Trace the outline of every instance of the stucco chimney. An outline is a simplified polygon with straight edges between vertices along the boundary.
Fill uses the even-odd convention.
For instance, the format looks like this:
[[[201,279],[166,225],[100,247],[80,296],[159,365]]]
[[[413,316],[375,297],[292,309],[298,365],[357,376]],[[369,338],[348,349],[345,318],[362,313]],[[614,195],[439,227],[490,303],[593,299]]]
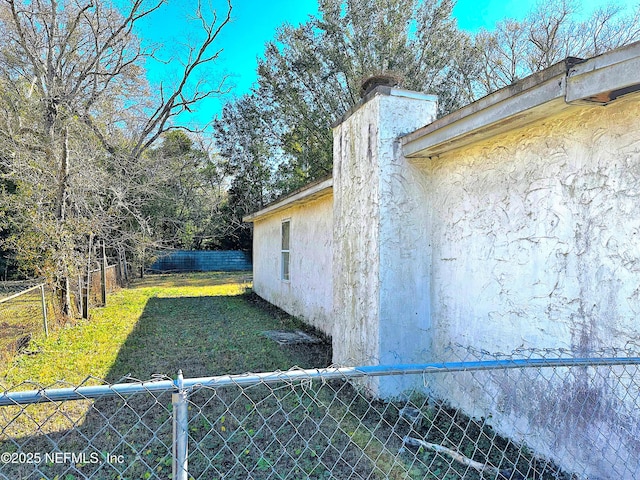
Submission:
[[[334,127],[334,255],[333,259],[334,297],[334,362],[347,364],[409,363],[424,359],[429,350],[430,307],[428,294],[430,253],[425,243],[426,216],[423,201],[426,196],[420,170],[407,162],[399,145],[399,137],[430,123],[435,119],[437,109],[436,96],[395,88],[388,85],[378,85],[367,93],[358,105],[349,111]],[[389,393],[381,383],[369,386],[382,396]]]

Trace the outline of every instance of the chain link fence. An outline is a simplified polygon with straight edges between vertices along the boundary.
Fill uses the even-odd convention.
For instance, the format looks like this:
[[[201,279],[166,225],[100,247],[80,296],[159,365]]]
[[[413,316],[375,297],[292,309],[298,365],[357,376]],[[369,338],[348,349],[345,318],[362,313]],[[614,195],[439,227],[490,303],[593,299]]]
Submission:
[[[421,365],[375,366],[305,370],[191,379],[155,378],[145,383],[127,379],[110,386],[90,377],[81,386],[57,384],[44,389],[39,385],[21,384],[0,395],[0,478],[7,479],[247,479],[347,479],[433,479],[628,480],[640,478],[640,358],[618,349],[579,357],[553,350],[522,351],[502,356],[460,347],[456,353],[462,360]],[[381,382],[386,382],[384,392],[395,392],[383,399],[376,394]]]

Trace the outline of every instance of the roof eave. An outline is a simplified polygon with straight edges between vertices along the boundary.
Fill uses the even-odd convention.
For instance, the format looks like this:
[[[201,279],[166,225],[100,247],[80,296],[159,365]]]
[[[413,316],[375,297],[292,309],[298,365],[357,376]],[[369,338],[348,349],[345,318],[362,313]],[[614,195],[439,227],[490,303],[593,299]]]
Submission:
[[[242,220],[249,223],[257,221],[297,205],[321,198],[332,193],[333,185],[333,178],[329,178],[320,182],[311,185],[269,205],[262,209],[249,215],[245,216]]]
[[[404,157],[416,159],[430,158],[523,126],[567,109],[577,104],[593,104],[606,105],[620,96],[640,90],[640,41],[584,61],[574,58],[568,59],[489,95],[401,138]]]

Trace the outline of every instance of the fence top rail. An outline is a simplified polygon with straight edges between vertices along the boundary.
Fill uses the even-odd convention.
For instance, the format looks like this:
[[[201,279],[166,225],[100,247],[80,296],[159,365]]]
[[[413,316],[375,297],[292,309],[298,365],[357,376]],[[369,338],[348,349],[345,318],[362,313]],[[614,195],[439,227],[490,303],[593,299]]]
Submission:
[[[45,388],[36,390],[16,391],[4,391],[0,396],[0,406],[19,405],[38,403],[77,400],[97,399],[118,396],[123,397],[140,393],[155,393],[172,392],[199,387],[219,388],[231,386],[248,386],[260,384],[270,384],[309,380],[328,380],[397,375],[435,374],[442,373],[531,368],[588,367],[633,365],[640,365],[640,357],[586,357],[584,358],[566,358],[512,359],[477,361],[387,365],[348,367],[331,367],[319,369],[280,371],[182,379],[182,374],[175,380],[154,380],[143,382],[122,383],[110,385],[84,386],[64,388]]]
[[[30,292],[36,289],[42,288],[42,287],[46,285],[45,283],[41,283],[31,287],[11,295],[7,297],[0,298],[0,304],[4,303],[8,301],[16,298],[22,295]]]
[[[38,277],[24,280],[6,281],[0,281],[0,288],[5,287],[13,288],[18,287],[28,287],[32,285],[38,284],[45,283],[45,277]]]
[[[95,268],[91,270],[90,269],[90,273],[99,273],[102,271],[101,268]],[[116,268],[118,266],[114,264],[109,265],[109,263],[106,267],[107,270]]]

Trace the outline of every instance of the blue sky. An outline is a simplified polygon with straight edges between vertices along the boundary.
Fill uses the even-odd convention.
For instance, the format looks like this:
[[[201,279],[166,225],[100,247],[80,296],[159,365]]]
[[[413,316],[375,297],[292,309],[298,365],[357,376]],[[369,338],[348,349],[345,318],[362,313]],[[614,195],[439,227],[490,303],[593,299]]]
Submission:
[[[210,85],[215,85],[226,75],[226,84],[231,90],[229,94],[202,102],[194,116],[194,121],[199,124],[205,124],[220,111],[225,102],[248,92],[256,79],[257,57],[262,55],[265,43],[273,38],[277,28],[285,22],[297,25],[307,20],[309,16],[317,13],[317,0],[233,0],[232,22],[221,32],[217,45],[222,51],[216,64],[201,72]],[[192,17],[196,0],[169,0],[169,3],[139,26],[138,34],[143,38],[163,44],[161,51],[165,59],[179,55],[183,44],[197,35],[197,23],[189,22],[187,18]],[[537,2],[529,0],[458,0],[454,12],[461,29],[475,31],[482,27],[490,29],[500,20],[508,17],[521,19]],[[147,67],[151,81],[169,81],[180,68],[175,62],[164,65],[149,63]],[[585,14],[607,4],[607,0],[583,0],[578,2]],[[640,0],[618,0],[616,4],[636,5]],[[226,6],[226,1],[212,0],[212,5],[222,8]]]

